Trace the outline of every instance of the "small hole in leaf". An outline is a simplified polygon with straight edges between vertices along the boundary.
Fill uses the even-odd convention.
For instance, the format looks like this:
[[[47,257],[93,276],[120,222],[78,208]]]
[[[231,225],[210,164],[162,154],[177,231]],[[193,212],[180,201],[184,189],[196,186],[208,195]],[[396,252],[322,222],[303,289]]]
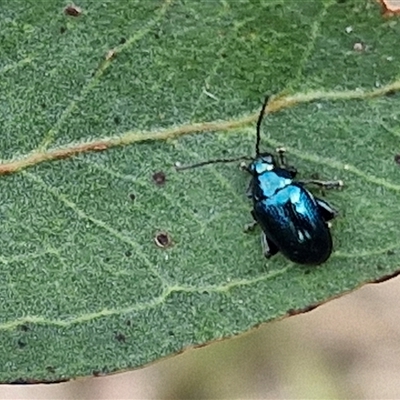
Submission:
[[[130,192],[129,197],[131,201],[135,201],[136,197],[137,196],[133,193],[131,193]]]
[[[132,256],[132,252],[130,250],[126,250],[128,251],[125,251],[125,256],[127,257],[131,257]]]
[[[108,263],[109,261],[110,263],[110,259],[111,258],[108,257],[104,258],[104,262]]]
[[[24,348],[26,345],[25,341],[24,343],[20,338],[17,342],[19,348]]]
[[[166,176],[164,172],[160,171],[157,172],[152,175],[154,176],[152,176],[155,183],[160,186],[164,185],[166,180]]]
[[[396,154],[394,157],[394,160],[396,164],[400,165],[400,154]]]
[[[65,26],[61,26],[59,31],[60,31],[61,34],[65,33],[67,29]]]
[[[172,240],[170,236],[167,232],[158,232],[155,237],[154,240],[156,245],[161,248],[166,248],[171,246],[172,242]]]
[[[122,44],[126,43],[127,39],[124,37],[121,38],[119,43]]]
[[[119,116],[115,116],[114,118],[114,122],[117,126],[118,125],[121,123],[121,118]]]

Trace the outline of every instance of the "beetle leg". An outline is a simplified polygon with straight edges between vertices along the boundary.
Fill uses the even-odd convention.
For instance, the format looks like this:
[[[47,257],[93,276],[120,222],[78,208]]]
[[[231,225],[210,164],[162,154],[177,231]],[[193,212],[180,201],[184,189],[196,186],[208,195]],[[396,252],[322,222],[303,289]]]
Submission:
[[[279,147],[281,148],[277,148],[276,151],[278,155],[279,163],[280,168],[286,169],[291,175],[292,179],[293,178],[295,177],[297,173],[297,169],[293,166],[288,165],[286,155],[285,157],[286,149],[283,147]]]
[[[244,228],[244,232],[247,233],[253,231],[258,224],[258,222],[257,221],[253,221],[253,222],[246,224]]]
[[[279,250],[277,246],[267,238],[264,232],[263,231],[261,238],[262,243],[263,253],[266,258],[269,258],[278,253]]]
[[[276,149],[278,156],[280,167],[285,168],[287,165],[287,160],[285,155],[286,151],[286,150],[284,147],[280,147]]]
[[[333,219],[337,216],[338,212],[333,208],[325,201],[321,199],[317,198],[315,198],[316,201],[320,212],[325,221],[327,222]]]
[[[244,230],[246,233],[254,230],[254,229],[258,224],[258,222],[255,216],[254,210],[251,210],[251,214],[253,218],[253,222],[246,224]]]
[[[246,195],[248,198],[252,198],[253,196],[253,181],[252,179],[249,183],[248,187],[246,191]]]
[[[306,185],[311,184],[316,185],[324,189],[339,189],[343,187],[343,181],[341,180],[336,180],[324,181],[320,180],[310,179],[311,180],[297,181],[300,183],[304,185]]]

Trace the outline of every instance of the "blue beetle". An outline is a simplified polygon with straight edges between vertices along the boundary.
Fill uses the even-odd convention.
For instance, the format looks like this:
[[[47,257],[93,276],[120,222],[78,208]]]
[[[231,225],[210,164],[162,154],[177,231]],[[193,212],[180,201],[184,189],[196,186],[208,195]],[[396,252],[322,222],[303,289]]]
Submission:
[[[258,224],[262,230],[262,241],[264,249],[264,255],[268,258],[280,252],[291,261],[299,264],[318,265],[324,262],[330,257],[332,250],[332,238],[328,224],[337,214],[336,210],[323,200],[316,197],[306,189],[305,184],[313,184],[326,188],[337,188],[343,185],[342,181],[322,181],[318,180],[298,181],[294,180],[297,173],[295,168],[287,165],[283,149],[278,149],[278,158],[270,153],[260,153],[259,148],[261,136],[261,125],[269,99],[268,95],[262,107],[257,123],[256,158],[242,157],[230,159],[215,159],[184,167],[177,167],[177,169],[184,169],[197,167],[213,163],[222,163],[248,159],[252,160],[248,166],[242,164],[242,168],[249,172],[252,177],[247,193],[249,198],[253,199],[253,208],[251,212],[254,222],[248,226],[247,230],[251,229]]]

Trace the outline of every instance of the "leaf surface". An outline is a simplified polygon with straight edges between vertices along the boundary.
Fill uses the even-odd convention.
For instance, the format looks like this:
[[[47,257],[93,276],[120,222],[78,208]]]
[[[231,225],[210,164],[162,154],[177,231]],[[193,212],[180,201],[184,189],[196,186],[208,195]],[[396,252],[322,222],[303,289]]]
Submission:
[[[343,1],[260,1],[204,2],[171,0],[159,1],[82,1],[80,16],[65,15],[61,1],[13,0],[2,5],[0,24],[0,115],[2,138],[0,145],[2,244],[0,259],[2,269],[0,321],[0,382],[55,381],[83,375],[100,374],[140,366],[193,345],[241,333],[256,325],[304,308],[399,271],[399,225],[400,166],[393,159],[400,150],[399,64],[400,56],[398,19],[383,19],[375,2]],[[344,180],[345,190],[328,192],[325,198],[341,212],[332,229],[335,250],[329,261],[318,269],[294,265],[280,255],[266,261],[262,255],[259,234],[245,234],[242,227],[250,221],[251,202],[244,196],[249,178],[233,164],[213,165],[178,173],[173,166],[178,161],[186,164],[214,158],[254,154],[255,123],[265,92],[274,94],[263,129],[262,147],[268,151],[284,144],[302,179],[317,174],[322,178]]]

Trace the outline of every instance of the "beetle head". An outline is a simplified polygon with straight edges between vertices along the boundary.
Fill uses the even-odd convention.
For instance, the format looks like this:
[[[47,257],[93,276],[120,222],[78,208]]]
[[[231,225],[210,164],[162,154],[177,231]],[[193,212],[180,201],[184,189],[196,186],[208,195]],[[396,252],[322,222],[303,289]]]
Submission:
[[[276,168],[276,161],[274,157],[271,153],[260,153],[249,166],[249,169],[251,173],[255,175],[259,175],[265,172],[270,171],[271,171]]]

